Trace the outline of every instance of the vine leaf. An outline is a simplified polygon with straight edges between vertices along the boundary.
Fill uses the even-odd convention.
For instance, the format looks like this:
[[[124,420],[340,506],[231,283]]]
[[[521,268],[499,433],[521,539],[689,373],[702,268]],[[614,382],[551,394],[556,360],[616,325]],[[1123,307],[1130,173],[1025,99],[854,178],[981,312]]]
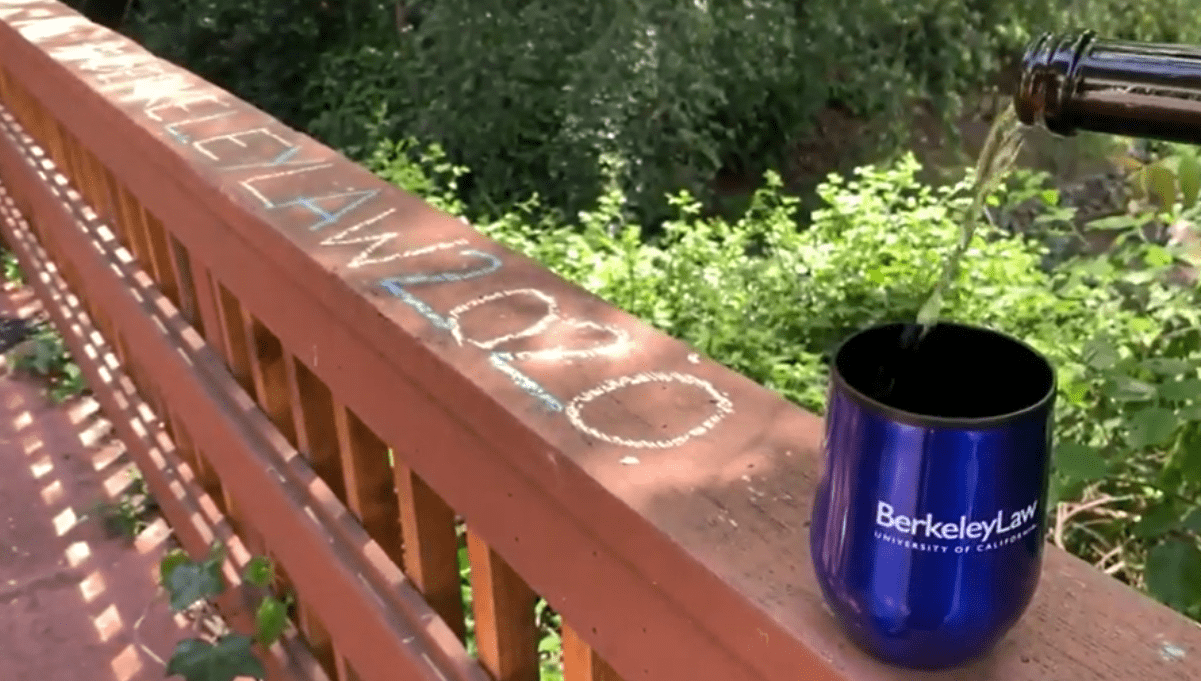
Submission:
[[[167,588],[170,577],[175,568],[189,562],[189,557],[183,550],[177,548],[166,554],[160,563],[160,584]]]
[[[1175,609],[1183,611],[1201,602],[1201,553],[1193,543],[1174,539],[1159,544],[1149,552],[1146,567],[1146,578],[1148,589],[1156,598]]]
[[[184,562],[173,567],[164,586],[170,595],[170,605],[173,611],[180,612],[200,600],[219,595],[224,589],[224,582],[221,572],[219,561],[211,559],[202,563]]]
[[[269,646],[281,635],[287,624],[287,608],[284,603],[272,597],[265,597],[261,603],[256,613],[256,623],[255,640],[265,646]]]
[[[167,676],[178,675],[189,681],[232,681],[239,677],[252,677],[261,681],[266,677],[265,669],[251,649],[253,641],[249,637],[239,634],[230,634],[219,639],[215,645],[203,640],[194,638],[180,641],[166,667]]]
[[[1161,536],[1178,526],[1180,520],[1179,513],[1174,504],[1170,500],[1152,507],[1132,528],[1132,533],[1136,536],[1146,538]]]
[[[261,588],[265,588],[270,585],[274,578],[274,570],[270,559],[262,556],[254,556],[245,568],[243,575],[244,579],[252,584]]]
[[[1171,438],[1175,431],[1177,422],[1174,414],[1171,410],[1159,407],[1147,407],[1133,414],[1130,420],[1130,426],[1128,438],[1131,446],[1137,448],[1164,444]]]
[[[1201,395],[1201,379],[1193,378],[1165,382],[1159,385],[1158,390],[1159,394],[1163,399],[1175,401],[1183,401],[1192,400]]]
[[[1108,464],[1095,448],[1083,444],[1067,442],[1057,447],[1055,457],[1056,470],[1066,478],[1075,481],[1090,481],[1104,477],[1107,472]]]
[[[1190,210],[1197,202],[1199,193],[1201,193],[1201,162],[1193,152],[1181,155],[1178,170],[1178,180],[1181,191],[1183,207]]]

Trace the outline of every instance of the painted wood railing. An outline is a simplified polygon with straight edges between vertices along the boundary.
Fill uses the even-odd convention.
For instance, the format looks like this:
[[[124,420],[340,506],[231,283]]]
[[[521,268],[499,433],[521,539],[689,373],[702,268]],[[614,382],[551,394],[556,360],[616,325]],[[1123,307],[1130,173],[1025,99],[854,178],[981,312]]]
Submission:
[[[297,594],[293,628],[268,654],[272,678],[531,680],[540,674],[534,604],[539,594],[563,617],[563,671],[569,681],[652,680],[1118,679],[1201,679],[1201,628],[1075,559],[1050,547],[1039,594],[1025,618],[989,657],[964,669],[920,675],[874,663],[848,645],[821,604],[808,557],[806,526],[819,459],[820,420],[549,273],[226,93],[50,0],[0,1],[0,176],[4,233],[185,547],[198,555],[217,537],[234,547],[229,576],[251,552],[271,555],[281,568],[280,586]],[[457,556],[462,543],[470,556],[471,618],[465,617]],[[248,601],[235,595],[221,603],[235,626],[246,623]],[[478,654],[467,653],[468,621]]]

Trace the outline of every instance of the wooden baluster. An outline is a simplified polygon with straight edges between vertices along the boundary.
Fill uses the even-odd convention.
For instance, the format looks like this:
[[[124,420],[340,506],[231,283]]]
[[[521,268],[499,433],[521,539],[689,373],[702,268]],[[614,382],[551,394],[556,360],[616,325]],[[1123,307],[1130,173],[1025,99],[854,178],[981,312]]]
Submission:
[[[240,303],[226,288],[214,279],[212,282],[214,286],[219,330],[224,346],[229,354],[228,358],[233,376],[248,393],[252,399],[257,400],[251,373],[250,360]],[[242,521],[234,499],[226,492],[224,496],[226,512],[239,535],[244,539],[249,550],[256,551],[262,546],[252,535],[252,529]]]
[[[350,410],[334,402],[334,419],[340,451],[341,465],[346,493],[346,504],[369,534],[398,566],[403,565],[401,528],[399,518],[399,506],[390,467],[388,446]]]
[[[113,187],[117,198],[122,236],[126,239],[126,245],[134,256],[142,269],[149,271],[150,265],[148,250],[138,224],[140,212],[140,206],[129,192],[121,185],[114,182]]]
[[[445,501],[403,463],[398,453],[394,459],[393,470],[398,491],[404,542],[404,570],[426,600],[461,640],[465,640],[465,625],[458,562],[458,540],[455,527],[455,514]]]
[[[205,337],[204,320],[200,314],[196,283],[193,278],[190,256],[186,248],[171,233],[166,233],[170,261],[173,274],[179,288],[179,306],[181,313],[187,321],[197,332],[200,336]]]
[[[228,365],[233,376],[245,391],[257,402],[257,397],[250,365],[249,351],[247,347],[240,301],[219,282],[213,277],[214,295],[217,305],[222,342],[226,350]]]
[[[294,356],[289,355],[284,363],[287,374],[287,383],[290,388],[293,417],[297,438],[296,448],[306,457],[316,473],[342,502],[346,503],[346,490],[343,478],[337,427],[335,422],[333,397],[328,387]]]
[[[98,183],[102,191],[103,201],[109,206],[109,226],[120,243],[133,258],[138,259],[138,254],[126,227],[127,221],[120,195],[119,187],[108,168],[101,165],[98,169]]]
[[[336,678],[340,681],[360,681],[360,677],[349,664],[345,657],[337,655],[337,671]]]
[[[100,166],[99,162],[89,150],[80,146],[77,150],[79,158],[80,171],[82,175],[80,182],[80,189],[84,196],[86,201],[101,223],[108,224],[112,221],[111,207],[107,200],[107,193],[101,181]]]
[[[242,317],[242,327],[251,377],[254,386],[258,404],[274,425],[293,446],[297,446],[297,436],[292,412],[290,394],[285,366],[285,355],[281,344],[277,337],[243,307],[241,311]]]
[[[160,221],[143,208],[140,212],[142,223],[142,228],[145,235],[155,279],[159,289],[177,309],[182,309],[180,302],[179,290],[168,241],[169,235]]]
[[[538,636],[534,618],[535,594],[519,575],[479,537],[468,527],[467,541],[470,564],[476,639],[480,661],[497,681],[537,681],[540,675],[538,651]]]
[[[285,364],[291,357],[285,353],[277,337],[242,306],[241,311],[241,324],[251,376],[258,397],[257,402],[272,423],[293,446],[297,446],[297,433],[293,417],[291,395],[293,391],[289,384]],[[277,560],[275,589],[280,593],[293,591],[293,585],[285,569]],[[252,538],[248,538],[248,543],[253,542],[253,552],[272,555],[261,535],[252,531]],[[323,626],[318,622],[316,627],[311,627],[320,642],[322,635],[328,638]],[[307,617],[311,625],[313,618],[310,613]]]
[[[561,636],[562,642],[564,681],[622,681],[621,677],[566,623],[563,623]]]
[[[341,469],[337,431],[334,416],[333,398],[328,388],[290,353],[285,355],[283,364],[286,372],[286,383],[289,389],[293,421],[297,439],[296,446],[299,452],[308,459],[315,472],[345,504],[346,498]],[[298,597],[297,608],[298,626],[329,676],[337,679],[337,664],[332,640],[320,618],[304,600]]]

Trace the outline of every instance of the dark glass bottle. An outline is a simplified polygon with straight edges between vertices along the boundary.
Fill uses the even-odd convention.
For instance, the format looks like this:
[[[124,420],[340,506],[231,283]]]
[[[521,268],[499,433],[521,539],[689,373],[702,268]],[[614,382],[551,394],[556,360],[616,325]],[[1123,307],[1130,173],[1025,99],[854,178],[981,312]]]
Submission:
[[[1098,40],[1089,32],[1075,36],[1045,35],[1031,44],[1023,58],[1021,82],[1013,104],[1022,123],[1042,125],[1056,134],[1071,135],[1080,130],[1201,145],[1201,47],[1164,44]]]

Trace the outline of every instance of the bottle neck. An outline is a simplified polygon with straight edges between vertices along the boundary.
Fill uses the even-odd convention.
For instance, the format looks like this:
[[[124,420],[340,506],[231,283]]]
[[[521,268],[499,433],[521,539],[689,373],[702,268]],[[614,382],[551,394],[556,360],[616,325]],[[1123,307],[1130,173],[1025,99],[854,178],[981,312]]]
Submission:
[[[1047,35],[1032,43],[1024,58],[1021,84],[1013,102],[1022,123],[1042,125],[1056,134],[1071,135],[1080,130],[1201,145],[1201,48],[1161,44],[1096,40],[1092,33],[1068,37]]]

